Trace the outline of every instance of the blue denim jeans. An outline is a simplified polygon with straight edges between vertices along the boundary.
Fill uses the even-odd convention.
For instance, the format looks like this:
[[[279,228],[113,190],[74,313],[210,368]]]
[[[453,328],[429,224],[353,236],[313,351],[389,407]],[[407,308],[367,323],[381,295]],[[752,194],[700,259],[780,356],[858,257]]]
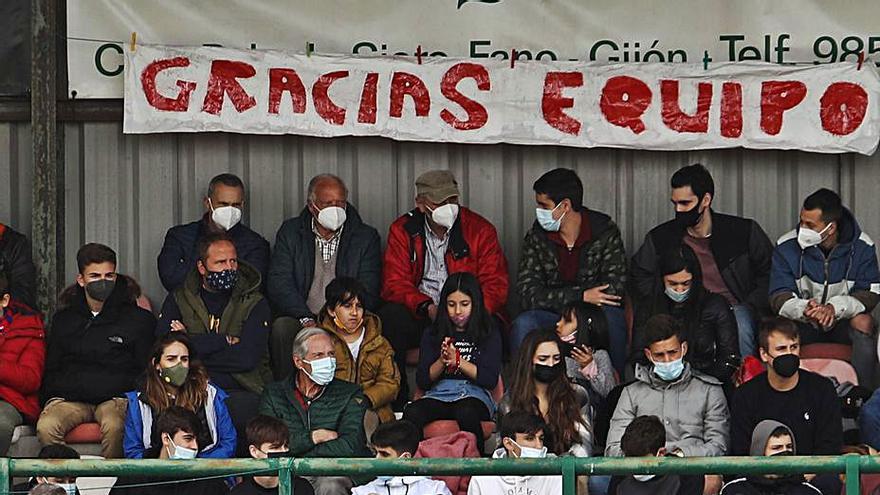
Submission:
[[[554,328],[561,315],[554,312],[545,310],[528,310],[520,314],[512,323],[510,337],[511,355],[512,359],[516,359],[516,355],[525,337],[534,330],[542,328]],[[627,331],[624,310],[620,307],[604,306],[603,310],[608,323],[610,346],[609,353],[613,366],[622,376],[627,356]]]
[[[736,322],[738,331],[739,348],[742,358],[751,355],[755,355],[757,348],[757,329],[755,320],[749,307],[745,305],[733,305],[732,308]]]

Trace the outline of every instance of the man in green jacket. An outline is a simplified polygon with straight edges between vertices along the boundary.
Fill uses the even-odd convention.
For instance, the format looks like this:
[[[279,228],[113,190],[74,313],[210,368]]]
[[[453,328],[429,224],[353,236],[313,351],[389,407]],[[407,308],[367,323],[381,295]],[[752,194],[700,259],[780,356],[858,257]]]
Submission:
[[[290,455],[296,457],[340,458],[369,456],[362,419],[369,405],[359,385],[335,379],[336,361],[333,340],[324,330],[317,328],[306,328],[299,332],[293,342],[292,359],[295,371],[288,378],[267,385],[263,392],[260,405],[260,413],[277,418],[286,424],[290,433],[289,443]],[[348,477],[332,476],[328,477],[305,477],[313,485],[316,495],[349,493],[353,484]]]

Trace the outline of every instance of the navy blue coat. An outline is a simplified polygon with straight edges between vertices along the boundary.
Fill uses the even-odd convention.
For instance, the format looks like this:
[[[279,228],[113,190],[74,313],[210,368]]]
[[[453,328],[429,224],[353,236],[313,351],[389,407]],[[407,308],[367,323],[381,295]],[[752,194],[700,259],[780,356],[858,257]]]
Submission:
[[[197,247],[198,240],[207,234],[206,221],[208,220],[207,215],[200,220],[186,224],[173,227],[167,231],[163,246],[157,260],[160,280],[167,291],[171,292],[183,284],[189,271],[195,267],[198,258]],[[231,237],[236,248],[238,259],[246,261],[260,273],[262,280],[266,280],[269,264],[270,250],[268,241],[245,225],[239,223],[226,233]]]

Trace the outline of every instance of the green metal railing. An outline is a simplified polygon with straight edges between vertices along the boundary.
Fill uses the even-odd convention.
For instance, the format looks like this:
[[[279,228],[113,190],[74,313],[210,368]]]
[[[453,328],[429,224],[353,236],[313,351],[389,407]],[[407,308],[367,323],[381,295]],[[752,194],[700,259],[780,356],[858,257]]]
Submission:
[[[576,476],[585,475],[640,474],[702,474],[747,475],[808,473],[846,473],[846,495],[859,495],[859,475],[865,473],[880,473],[880,457],[845,455],[836,456],[728,457],[689,458],[653,457],[631,458],[590,458],[558,457],[542,459],[501,459],[445,458],[389,460],[367,459],[202,459],[185,461],[135,460],[52,460],[0,458],[0,487],[8,487],[10,478],[36,475],[55,476],[170,476],[174,478],[220,476],[278,472],[280,478],[279,495],[292,495],[291,475],[309,476],[352,475],[362,476],[391,475],[563,475],[563,495],[575,495]]]

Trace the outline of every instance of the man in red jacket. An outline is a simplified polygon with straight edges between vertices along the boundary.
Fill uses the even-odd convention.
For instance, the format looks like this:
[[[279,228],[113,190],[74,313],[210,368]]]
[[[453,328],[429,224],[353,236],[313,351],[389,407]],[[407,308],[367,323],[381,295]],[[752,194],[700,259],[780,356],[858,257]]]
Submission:
[[[15,427],[26,422],[34,423],[39,415],[38,392],[42,378],[45,356],[44,328],[41,315],[26,305],[11,297],[9,284],[4,276],[0,273],[0,456],[5,456],[10,446]]]
[[[390,227],[383,263],[383,283],[381,295],[386,304],[379,311],[383,324],[383,334],[390,342],[395,351],[395,358],[400,369],[405,369],[406,350],[418,347],[423,330],[433,322],[438,310],[439,295],[448,275],[457,272],[470,272],[477,277],[481,285],[486,306],[489,312],[496,315],[502,313],[508,295],[509,279],[506,261],[493,224],[474,212],[459,205],[460,193],[454,176],[447,170],[434,170],[423,173],[416,181],[416,208],[396,220]],[[395,408],[402,406],[408,398],[407,380],[402,380],[400,394]]]

